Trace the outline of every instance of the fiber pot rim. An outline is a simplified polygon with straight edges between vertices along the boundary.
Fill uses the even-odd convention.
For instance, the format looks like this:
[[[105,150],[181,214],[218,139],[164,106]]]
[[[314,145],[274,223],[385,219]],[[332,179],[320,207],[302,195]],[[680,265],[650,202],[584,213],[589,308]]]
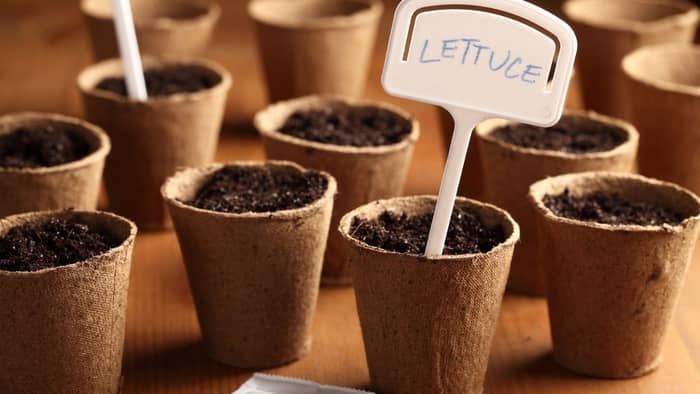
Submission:
[[[37,211],[11,215],[0,219],[0,227],[6,223],[11,221],[12,225],[5,229],[0,229],[0,236],[4,236],[10,229],[23,224],[35,222],[54,217],[67,218],[80,218],[82,217],[104,219],[104,223],[114,229],[119,225],[118,231],[126,234],[119,244],[102,253],[81,261],[62,266],[46,268],[35,271],[8,271],[0,270],[0,276],[7,277],[26,278],[52,274],[58,272],[87,266],[103,264],[103,259],[109,259],[134,242],[138,229],[134,222],[124,217],[105,211],[79,211],[68,209],[64,210]]]
[[[529,203],[533,206],[539,215],[543,216],[546,220],[572,226],[615,232],[648,233],[666,234],[671,233],[679,233],[696,221],[700,221],[700,198],[690,191],[673,183],[633,174],[599,171],[566,174],[553,177],[548,177],[531,185],[528,194]],[[667,224],[648,226],[625,224],[626,225],[615,225],[579,220],[558,216],[545,206],[542,199],[546,193],[552,189],[551,182],[557,182],[563,185],[575,185],[577,181],[584,184],[595,181],[614,182],[622,182],[640,185],[657,189],[665,189],[668,194],[674,193],[675,195],[686,199],[694,205],[694,213],[687,214],[685,219],[677,225],[671,225]],[[599,188],[590,190],[607,190],[616,191],[613,184],[611,189]]]
[[[520,122],[494,118],[486,120],[477,125],[475,132],[478,139],[485,142],[499,146],[502,149],[511,151],[522,155],[549,158],[554,158],[569,161],[603,159],[620,156],[632,150],[636,150],[639,143],[639,133],[634,125],[624,120],[608,116],[591,111],[566,110],[563,115],[584,118],[613,127],[622,131],[626,134],[627,140],[614,148],[606,151],[582,153],[575,153],[522,147],[492,137],[491,133],[500,127],[510,124],[516,124]]]
[[[5,174],[24,174],[39,175],[60,173],[75,170],[89,166],[99,161],[104,160],[111,150],[111,143],[109,138],[102,128],[84,120],[59,114],[50,113],[28,112],[11,113],[0,117],[0,129],[9,124],[17,126],[47,121],[55,124],[60,123],[75,126],[90,135],[93,140],[89,142],[98,144],[96,148],[83,158],[54,166],[25,168],[0,167],[0,175]],[[5,133],[0,130],[0,136]]]
[[[567,19],[575,22],[600,28],[618,31],[629,31],[641,34],[652,32],[666,28],[691,24],[696,23],[700,17],[700,13],[697,8],[691,3],[684,0],[635,0],[634,5],[643,5],[667,7],[675,9],[678,12],[649,21],[642,21],[622,18],[606,19],[601,18],[597,15],[593,16],[585,13],[583,14],[577,11],[576,7],[586,3],[593,4],[599,3],[605,5],[610,4],[610,0],[568,0],[563,5],[562,10]]]
[[[368,244],[350,235],[349,231],[354,218],[362,215],[365,210],[373,206],[379,205],[388,210],[392,210],[391,207],[397,205],[408,205],[418,203],[425,203],[434,204],[437,200],[437,196],[427,195],[414,196],[398,197],[387,199],[376,200],[363,205],[347,213],[341,218],[338,230],[346,241],[357,247],[375,254],[382,255],[408,256],[416,259],[417,263],[428,262],[432,263],[447,262],[484,257],[499,253],[506,248],[513,247],[520,237],[520,227],[508,212],[494,205],[462,197],[457,197],[455,206],[478,208],[482,210],[489,210],[498,216],[504,231],[509,231],[507,225],[511,225],[509,237],[485,253],[479,253],[452,255],[429,256],[389,251]],[[397,208],[394,212],[401,212]]]
[[[137,29],[145,29],[167,31],[174,30],[178,28],[207,23],[211,20],[216,22],[219,18],[221,13],[221,8],[219,4],[212,1],[208,2],[202,1],[183,1],[182,3],[201,9],[202,13],[194,16],[183,18],[174,18],[166,16],[160,16],[153,18],[149,18],[134,20],[134,23]],[[96,0],[81,0],[80,4],[80,8],[83,14],[92,18],[110,22],[114,19],[111,13],[96,9]],[[164,2],[170,6],[174,2]]]
[[[281,0],[252,0],[248,3],[247,10],[249,17],[258,23],[274,27],[290,29],[303,29],[307,30],[322,29],[339,29],[348,28],[370,23],[380,18],[383,12],[384,4],[379,0],[333,0],[339,3],[357,4],[361,4],[363,8],[349,15],[339,15],[294,19],[283,19],[276,15],[272,16],[259,9],[267,3],[279,2]],[[292,0],[299,3],[305,0]]]
[[[166,179],[160,190],[162,198],[168,205],[198,214],[220,217],[224,219],[253,220],[265,219],[272,220],[294,220],[312,215],[321,210],[328,200],[333,200],[337,191],[337,184],[335,178],[327,172],[305,168],[293,162],[277,160],[257,161],[241,161],[222,163],[213,163],[202,166],[182,168]],[[199,181],[196,190],[216,171],[227,166],[265,167],[269,166],[292,167],[304,173],[314,172],[322,175],[329,182],[323,195],[316,200],[302,207],[268,212],[256,212],[234,213],[221,212],[199,208],[185,203],[178,198],[182,191],[177,189],[179,186],[191,183],[195,178]]]
[[[218,75],[220,80],[217,84],[209,88],[193,92],[178,93],[164,96],[148,97],[147,101],[142,102],[130,99],[130,97],[95,88],[102,79],[110,77],[124,77],[122,63],[120,58],[113,58],[101,61],[86,67],[79,74],[77,78],[78,87],[83,94],[119,104],[128,104],[136,106],[154,106],[167,105],[175,103],[199,101],[229,90],[233,82],[232,76],[223,66],[216,62],[207,59],[181,56],[156,56],[144,55],[142,59],[144,68],[156,66],[175,65],[195,66],[200,67]]]
[[[305,147],[320,151],[347,154],[381,155],[402,150],[416,143],[420,135],[420,126],[418,120],[401,108],[385,102],[365,99],[354,99],[338,95],[310,95],[289,100],[281,101],[269,105],[255,114],[253,122],[255,127],[260,135],[283,143]],[[304,108],[321,108],[332,102],[339,102],[349,105],[355,106],[359,105],[372,106],[388,110],[395,113],[411,122],[412,129],[410,133],[397,143],[385,145],[360,147],[316,142],[284,134],[277,130],[284,120],[296,110]]]
[[[674,43],[666,43],[641,47],[627,54],[622,61],[622,69],[627,77],[642,84],[650,86],[659,90],[675,93],[682,93],[700,98],[700,86],[691,85],[668,80],[660,79],[649,75],[636,69],[636,63],[644,61],[650,57],[657,57],[665,54],[682,52],[686,53],[693,54],[698,58],[698,65],[700,68],[700,46],[690,43],[686,44]]]

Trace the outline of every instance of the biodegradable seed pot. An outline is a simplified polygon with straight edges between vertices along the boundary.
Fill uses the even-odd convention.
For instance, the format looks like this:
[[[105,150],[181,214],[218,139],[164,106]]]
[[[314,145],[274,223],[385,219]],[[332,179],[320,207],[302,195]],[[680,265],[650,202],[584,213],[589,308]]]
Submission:
[[[545,260],[549,312],[553,343],[554,358],[566,368],[582,374],[607,378],[632,378],[649,372],[660,366],[662,346],[700,230],[700,199],[690,192],[675,185],[632,174],[593,172],[564,175],[543,180],[532,185],[529,196],[537,212],[537,225],[549,258]],[[647,221],[634,221],[652,213],[660,217]]]
[[[307,167],[327,171],[337,179],[339,192],[335,204],[331,228],[336,228],[342,215],[362,204],[376,199],[394,197],[402,194],[414,147],[419,135],[419,123],[401,109],[384,103],[372,101],[359,101],[328,96],[310,96],[271,105],[257,114],[254,121],[255,126],[262,137],[267,158],[293,161]],[[311,111],[330,111],[333,116],[333,108],[338,106],[362,106],[385,110],[402,118],[404,122],[410,122],[410,131],[399,138],[394,134],[395,142],[377,146],[353,146],[319,142],[282,133],[280,130],[295,113]],[[343,241],[340,235],[333,231],[329,236],[322,281],[326,284],[346,285],[351,282]],[[387,130],[378,126],[377,135]],[[371,131],[365,130],[367,135],[371,136]],[[352,131],[351,124],[347,130]]]
[[[142,53],[157,56],[188,56],[199,55],[208,45],[221,12],[219,5],[213,2],[197,0],[130,0],[139,47]],[[81,7],[87,26],[95,59],[99,61],[119,56],[112,11],[112,0],[81,0]]]
[[[148,101],[140,102],[126,98],[123,79],[122,62],[118,59],[109,60],[88,67],[77,77],[87,119],[103,127],[112,139],[113,149],[105,169],[105,180],[111,209],[135,221],[142,229],[160,229],[170,226],[159,191],[162,182],[179,167],[203,165],[213,160],[218,141],[228,91],[232,83],[231,76],[223,67],[210,61],[178,58],[157,59],[146,57],[143,59],[149,96]]]
[[[557,125],[549,129],[540,128],[497,119],[487,120],[477,126],[474,138],[482,154],[480,158],[482,172],[489,175],[483,179],[483,200],[507,210],[521,226],[521,239],[513,259],[508,285],[510,291],[538,296],[545,295],[544,273],[542,263],[548,257],[539,255],[534,213],[526,195],[531,184],[546,177],[568,173],[600,170],[626,172],[635,172],[639,136],[634,126],[623,121],[590,112],[578,112],[568,111]]]
[[[82,120],[60,115],[25,112],[0,117],[0,217],[23,212],[72,208],[80,210],[94,210],[97,205],[105,159],[111,148],[110,141],[106,134],[98,127]]]
[[[137,228],[132,222],[110,213],[75,211],[45,211],[10,216],[0,220],[0,300],[3,306],[0,310],[0,384],[4,393],[118,393],[120,384],[131,254]],[[39,253],[42,246],[53,252],[66,261],[50,261],[51,253]],[[34,243],[20,242],[24,236],[16,232],[29,234]],[[31,225],[49,227],[44,229],[18,230]],[[60,220],[78,223],[69,227],[64,223],[45,223]],[[87,250],[88,240],[93,248],[98,242],[102,249]],[[90,237],[97,237],[107,243],[101,243]],[[86,256],[78,260],[74,254]]]
[[[514,247],[519,237],[519,226],[506,212],[494,206],[462,198],[457,198],[456,207],[462,216],[452,215],[452,225],[458,222],[456,218],[465,216],[464,211],[470,212],[477,223],[458,223],[448,235],[446,251],[465,244],[456,238],[455,227],[465,231],[481,225],[490,231],[500,232],[500,239],[495,246],[489,245],[477,253],[450,255],[428,258],[416,253],[400,253],[373,246],[359,239],[361,233],[365,233],[368,225],[380,221],[388,225],[405,220],[401,215],[420,217],[421,226],[404,228],[405,236],[399,231],[385,231],[389,241],[382,244],[400,249],[404,240],[421,234],[424,247],[436,197],[418,196],[376,201],[351,211],[342,218],[339,229],[348,248],[358,309],[373,390],[384,393],[482,393],[489,354]],[[374,235],[364,235],[367,239],[382,238]]]
[[[626,100],[631,121],[638,125],[642,136],[640,146],[640,170],[642,174],[674,182],[690,189],[695,193],[700,193],[700,133],[698,129],[700,122],[700,46],[667,44],[642,48],[625,57],[622,65],[626,78]]]
[[[479,146],[475,138],[471,138],[468,150],[468,155],[464,167],[458,193],[460,196],[477,199],[479,200],[483,198],[483,190],[484,174],[482,173]],[[574,70],[571,79],[570,86],[566,100],[565,108],[569,110],[582,110],[583,108],[580,83],[578,75]],[[449,147],[454,129],[454,121],[451,115],[447,111],[440,107],[436,107],[439,114],[439,124],[442,132],[443,142],[446,152]]]
[[[655,43],[674,42],[691,43],[694,37],[700,15],[696,6],[686,0],[634,0],[628,1],[590,0],[568,0],[563,7],[564,14],[578,36],[579,48],[577,68],[580,73],[586,107],[608,115],[627,118],[624,112],[623,74],[619,64],[625,55],[637,48]]]
[[[335,179],[326,173],[306,170],[290,162],[269,161],[265,162],[235,162],[227,165],[217,164],[181,170],[164,183],[162,193],[171,214],[184,259],[206,350],[211,358],[229,365],[245,368],[265,368],[289,363],[305,355],[311,347],[311,324],[318,294],[321,271],[336,187]]]
[[[359,98],[364,92],[372,54],[383,6],[381,0],[252,0],[248,7],[248,13],[255,23],[260,51],[267,81],[269,100],[274,102],[311,94],[336,94]]]

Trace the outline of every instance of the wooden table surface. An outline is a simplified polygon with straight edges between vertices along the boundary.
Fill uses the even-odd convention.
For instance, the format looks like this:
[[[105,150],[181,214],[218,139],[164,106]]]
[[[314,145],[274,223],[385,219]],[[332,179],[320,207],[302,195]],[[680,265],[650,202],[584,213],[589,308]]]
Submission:
[[[252,371],[232,369],[207,359],[200,344],[200,334],[176,238],[172,232],[140,233],[136,242],[130,286],[124,366],[124,393],[230,393],[251,375]],[[664,350],[664,363],[656,372],[634,380],[599,380],[577,376],[556,365],[552,359],[546,307],[544,300],[510,295],[505,297],[490,360],[486,389],[490,393],[700,393],[700,253],[696,252]],[[29,110],[56,112],[79,116],[82,112],[75,83],[76,74],[91,61],[86,34],[78,8],[78,1],[4,0],[0,6],[0,81],[0,113]],[[233,73],[235,81],[230,96],[217,160],[263,159],[262,148],[251,126],[251,115],[267,103],[251,24],[246,18],[244,0],[226,1],[215,41],[206,56],[221,62]],[[295,363],[265,372],[310,379],[326,383],[362,388],[368,387],[369,379],[352,288],[322,288],[313,329],[314,341],[311,353]],[[380,89],[379,82],[389,18],[394,1],[389,0],[367,90],[367,96],[397,103],[413,113],[421,121],[423,133],[416,150],[405,194],[436,194],[445,151],[439,133],[437,112],[430,106],[390,98]]]

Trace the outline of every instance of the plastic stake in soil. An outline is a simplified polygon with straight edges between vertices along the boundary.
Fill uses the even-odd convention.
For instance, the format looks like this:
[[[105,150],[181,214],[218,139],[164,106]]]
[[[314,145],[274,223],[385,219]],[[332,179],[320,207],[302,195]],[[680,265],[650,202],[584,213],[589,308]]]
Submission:
[[[139,101],[146,101],[148,97],[144,80],[142,64],[137,41],[131,8],[129,0],[112,0],[114,21],[118,44],[123,64],[129,97]]]

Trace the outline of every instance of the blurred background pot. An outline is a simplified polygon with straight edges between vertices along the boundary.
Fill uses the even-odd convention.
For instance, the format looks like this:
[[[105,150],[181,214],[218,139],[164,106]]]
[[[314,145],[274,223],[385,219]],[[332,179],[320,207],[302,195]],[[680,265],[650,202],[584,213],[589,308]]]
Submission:
[[[142,53],[157,56],[191,56],[201,54],[208,45],[221,12],[220,8],[216,3],[197,0],[130,0],[131,4],[139,48]],[[81,10],[85,18],[95,60],[103,60],[119,56],[112,13],[112,0],[81,0]]]
[[[623,67],[626,76],[627,92],[626,100],[629,110],[630,120],[639,127],[641,137],[639,165],[640,173],[680,184],[696,193],[700,193],[700,46],[667,44],[642,48],[624,58]]]
[[[381,0],[253,0],[249,3],[248,11],[256,26],[259,48],[266,76],[269,101],[274,102],[311,94],[335,94],[358,98],[364,94],[371,59],[383,6]]]
[[[586,108],[605,114],[626,119],[624,111],[623,76],[620,64],[624,56],[635,49],[650,44],[670,42],[681,42],[690,43],[694,38],[700,14],[696,6],[686,0],[631,0],[621,1],[599,0],[570,0],[563,5],[563,12],[577,35],[579,46],[577,61],[577,69],[580,74]]]

